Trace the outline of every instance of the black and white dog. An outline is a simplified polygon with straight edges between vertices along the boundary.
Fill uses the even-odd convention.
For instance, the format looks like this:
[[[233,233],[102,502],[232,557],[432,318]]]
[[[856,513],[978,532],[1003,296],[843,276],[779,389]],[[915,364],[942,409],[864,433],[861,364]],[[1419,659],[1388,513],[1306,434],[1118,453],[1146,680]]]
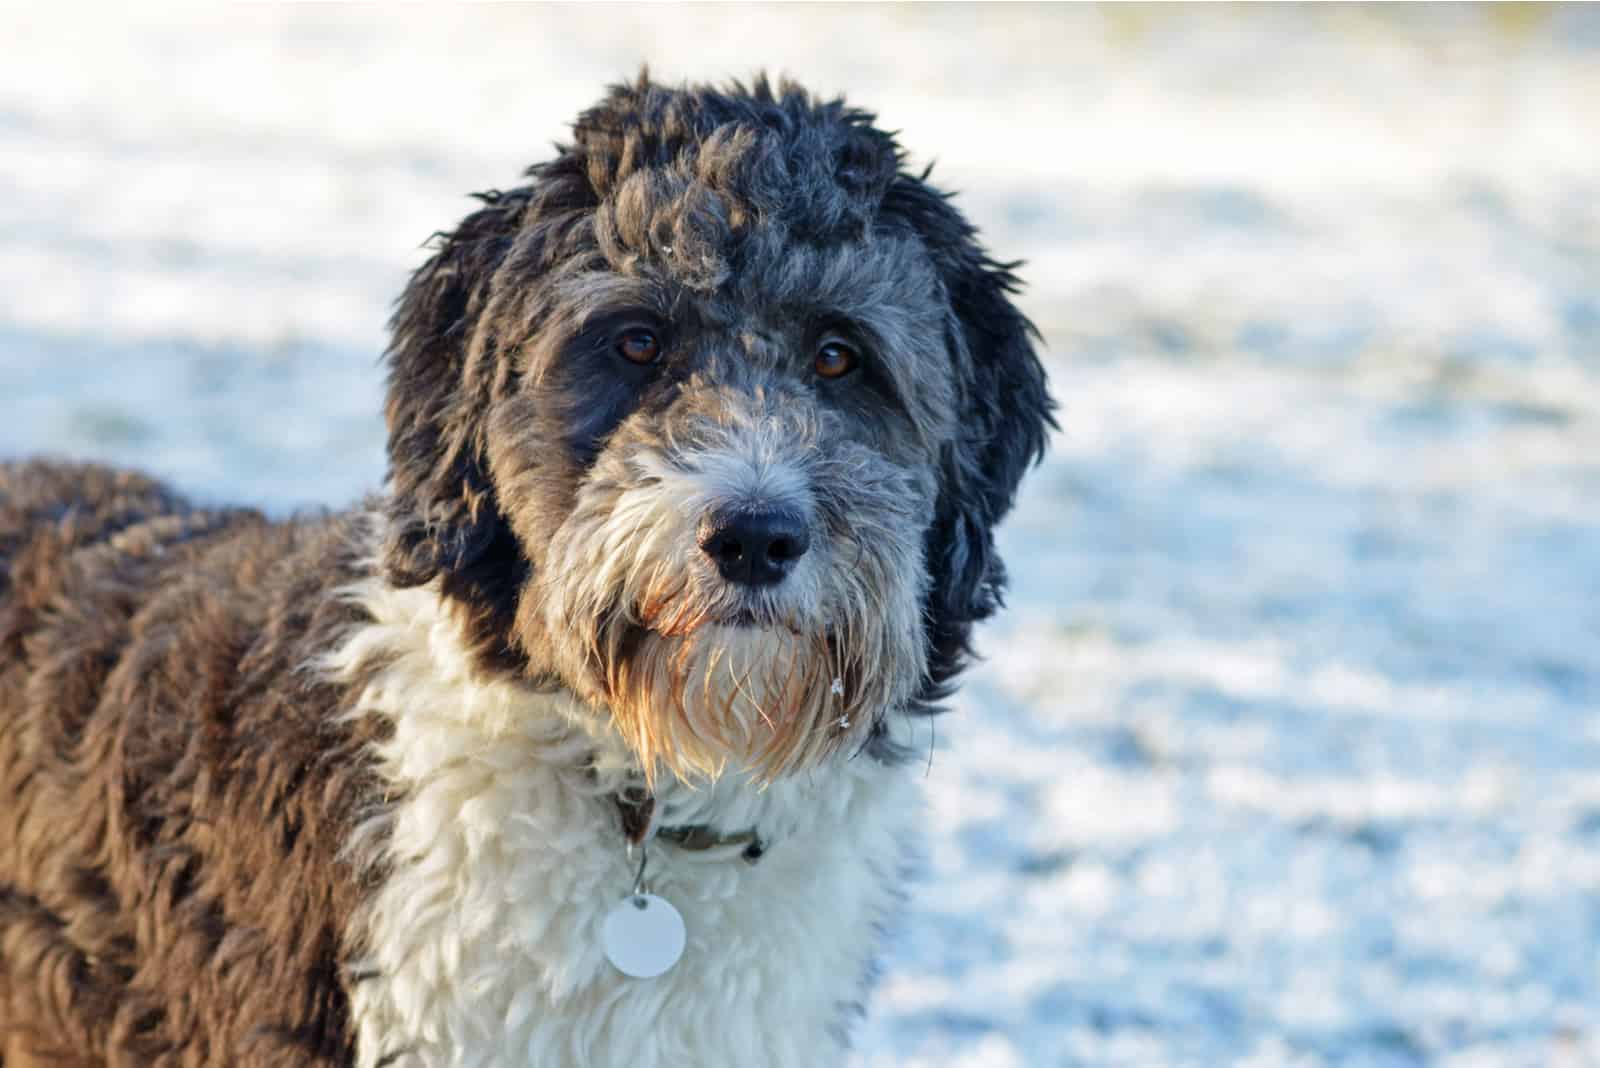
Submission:
[[[95,467],[29,463],[0,469],[0,1065],[34,1065],[805,1066],[841,1063],[920,816],[909,728],[942,699],[967,657],[970,627],[996,610],[1005,577],[991,535],[1045,441],[1052,408],[1011,274],[866,113],[791,86],[669,89],[639,79],[580,116],[571,143],[511,191],[489,193],[414,276],[399,302],[389,354],[389,487],[357,513],[274,523],[251,511],[199,511],[148,479]]]

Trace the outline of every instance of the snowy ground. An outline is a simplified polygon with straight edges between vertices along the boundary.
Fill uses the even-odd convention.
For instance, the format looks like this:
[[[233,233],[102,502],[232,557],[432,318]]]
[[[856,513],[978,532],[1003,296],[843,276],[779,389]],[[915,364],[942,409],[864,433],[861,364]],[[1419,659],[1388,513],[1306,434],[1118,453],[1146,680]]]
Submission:
[[[275,510],[348,502],[381,477],[378,367],[387,307],[428,234],[464,213],[466,191],[511,183],[600,87],[648,60],[659,76],[723,77],[768,65],[870,106],[953,186],[1001,255],[1029,258],[1027,309],[1045,332],[1064,429],[1004,533],[1017,590],[953,716],[941,721],[930,773],[931,859],[862,1040],[861,1065],[1551,1066],[1600,1063],[1600,424],[1600,10],[747,9],[216,8],[125,24],[56,4],[0,15],[0,454],[57,451],[149,466],[203,498],[255,501]]]

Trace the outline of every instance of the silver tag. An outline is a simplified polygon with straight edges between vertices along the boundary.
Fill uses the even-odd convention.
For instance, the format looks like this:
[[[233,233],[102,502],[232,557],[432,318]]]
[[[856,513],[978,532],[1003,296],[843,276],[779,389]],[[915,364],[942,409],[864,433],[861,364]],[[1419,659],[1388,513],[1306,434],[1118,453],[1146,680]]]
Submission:
[[[603,950],[609,962],[625,975],[643,979],[658,977],[673,967],[681,957],[686,943],[686,929],[680,913],[669,901],[650,893],[633,893],[615,905],[605,918],[602,931]]]

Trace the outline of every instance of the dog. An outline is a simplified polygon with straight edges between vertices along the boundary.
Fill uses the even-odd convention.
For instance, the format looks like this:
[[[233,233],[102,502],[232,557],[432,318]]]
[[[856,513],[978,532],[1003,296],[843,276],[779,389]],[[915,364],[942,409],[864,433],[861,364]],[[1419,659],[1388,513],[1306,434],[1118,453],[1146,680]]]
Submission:
[[[579,116],[570,142],[436,239],[396,305],[387,355],[388,483],[351,512],[270,521],[254,511],[197,507],[141,474],[59,462],[9,463],[0,475],[0,1064],[39,1066],[806,1066],[842,1064],[918,842],[920,758],[913,728],[945,700],[970,657],[971,628],[999,608],[1006,577],[992,535],[1055,422],[1033,328],[1012,302],[1019,280],[868,113],[783,83],[669,88],[640,75]]]

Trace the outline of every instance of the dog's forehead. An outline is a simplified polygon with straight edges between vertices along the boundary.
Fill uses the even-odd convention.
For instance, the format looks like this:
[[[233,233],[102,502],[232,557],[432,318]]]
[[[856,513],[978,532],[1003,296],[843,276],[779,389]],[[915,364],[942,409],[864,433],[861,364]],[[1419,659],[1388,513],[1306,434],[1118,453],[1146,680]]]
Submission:
[[[565,163],[537,172],[552,181],[524,221],[524,255],[513,255],[498,280],[519,312],[500,321],[536,325],[551,341],[526,352],[540,369],[564,360],[563,342],[596,325],[624,322],[636,313],[671,325],[671,361],[681,371],[719,367],[748,382],[811,379],[816,345],[835,332],[866,350],[875,381],[917,426],[919,439],[936,443],[947,436],[959,380],[962,342],[942,270],[915,219],[890,192],[900,179],[900,152],[891,136],[871,126],[871,116],[835,102],[820,103],[791,87],[774,96],[758,85],[750,94],[640,86],[622,88],[581,119]]]
[[[866,347],[917,423],[935,436],[952,404],[948,300],[927,248],[914,230],[897,219],[863,216],[860,228],[832,228],[824,238],[809,214],[773,209],[737,183],[717,189],[694,175],[692,159],[665,165],[636,168],[593,209],[588,220],[597,256],[582,256],[545,280],[564,333],[640,310],[672,323],[679,342],[741,356],[770,370],[806,373],[820,336],[837,327]]]
[[[685,289],[708,294],[728,290],[744,302],[813,299],[841,305],[873,303],[884,296],[905,303],[934,303],[935,274],[929,254],[912,227],[881,212],[882,196],[863,200],[854,186],[803,170],[717,183],[698,173],[691,157],[668,166],[635,169],[598,202],[593,215],[595,238],[613,269],[629,274],[636,265],[652,264]]]
[[[952,405],[952,367],[945,329],[946,309],[940,288],[920,244],[903,236],[868,234],[858,240],[833,244],[810,244],[753,234],[729,256],[730,270],[720,285],[708,292],[682,284],[670,254],[642,268],[675,296],[669,302],[693,334],[685,339],[704,356],[731,357],[747,370],[769,375],[811,377],[816,347],[838,333],[866,349],[869,359],[914,424],[933,439],[942,437]]]

